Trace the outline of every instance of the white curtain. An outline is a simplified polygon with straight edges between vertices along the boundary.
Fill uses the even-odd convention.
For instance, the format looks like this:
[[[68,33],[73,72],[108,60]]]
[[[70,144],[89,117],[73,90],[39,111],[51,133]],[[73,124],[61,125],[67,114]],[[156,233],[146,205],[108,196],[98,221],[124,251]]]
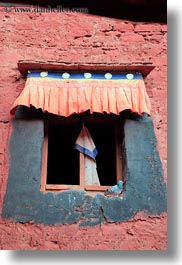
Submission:
[[[97,154],[98,153],[92,138],[88,130],[88,128],[83,125],[81,132],[79,134],[75,144],[75,149],[84,154],[85,176],[85,185],[93,185],[100,186],[100,183],[96,167],[96,162],[95,158]]]

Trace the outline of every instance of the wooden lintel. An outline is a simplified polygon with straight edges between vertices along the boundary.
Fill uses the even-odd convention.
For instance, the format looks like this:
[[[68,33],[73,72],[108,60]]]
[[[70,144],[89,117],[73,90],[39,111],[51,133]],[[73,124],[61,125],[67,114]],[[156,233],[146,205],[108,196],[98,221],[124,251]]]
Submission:
[[[113,72],[122,72],[137,73],[135,72],[141,73],[144,77],[148,75],[155,67],[151,62],[141,62],[129,64],[107,63],[68,63],[64,62],[46,61],[41,61],[22,60],[18,61],[18,68],[21,74],[26,75],[28,71],[58,71],[56,72],[63,71],[73,71],[79,72],[79,71],[106,72],[104,71]]]

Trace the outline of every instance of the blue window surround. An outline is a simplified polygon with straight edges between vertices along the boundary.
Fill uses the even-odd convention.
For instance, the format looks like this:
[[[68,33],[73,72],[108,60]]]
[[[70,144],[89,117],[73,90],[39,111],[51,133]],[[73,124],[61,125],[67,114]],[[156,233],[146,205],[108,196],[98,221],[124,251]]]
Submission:
[[[166,186],[163,175],[162,165],[157,148],[157,144],[152,119],[146,115],[141,117],[137,115],[130,115],[126,120],[124,125],[126,157],[127,183],[125,194],[123,199],[117,198],[109,198],[99,193],[93,197],[88,195],[85,191],[68,191],[57,193],[44,193],[40,192],[40,179],[42,147],[44,135],[44,127],[43,114],[38,110],[29,109],[25,107],[19,106],[16,112],[16,117],[13,123],[13,132],[11,138],[9,147],[10,151],[10,163],[9,174],[6,192],[3,205],[2,217],[6,219],[11,219],[17,222],[32,222],[46,224],[66,224],[77,223],[82,226],[92,226],[106,221],[111,222],[119,222],[128,220],[134,216],[137,212],[144,212],[148,215],[158,215],[167,211]]]

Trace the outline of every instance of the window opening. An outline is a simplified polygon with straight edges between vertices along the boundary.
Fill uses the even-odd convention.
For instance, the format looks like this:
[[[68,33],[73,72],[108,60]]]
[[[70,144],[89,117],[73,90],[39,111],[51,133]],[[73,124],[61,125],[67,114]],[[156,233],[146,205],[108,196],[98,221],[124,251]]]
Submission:
[[[79,124],[67,123],[69,124],[55,123],[50,122],[48,128],[48,151],[47,174],[47,184],[59,184],[76,185],[80,185],[79,174],[80,170],[79,169],[79,153],[73,148],[75,143],[76,138],[79,132],[80,128]]]
[[[123,139],[123,133],[122,124],[120,121],[119,116],[106,114],[84,114],[81,119],[79,115],[73,115],[67,118],[63,117],[49,117],[45,127],[45,135],[43,151],[42,172],[41,191],[50,190],[77,189],[94,190],[104,190],[109,187],[115,185],[122,177],[122,162],[121,147]],[[98,151],[96,158],[97,172],[99,179],[100,185],[86,185],[85,176],[85,160],[84,155],[74,148],[78,136],[83,126],[83,119],[84,121],[84,125],[88,130]]]

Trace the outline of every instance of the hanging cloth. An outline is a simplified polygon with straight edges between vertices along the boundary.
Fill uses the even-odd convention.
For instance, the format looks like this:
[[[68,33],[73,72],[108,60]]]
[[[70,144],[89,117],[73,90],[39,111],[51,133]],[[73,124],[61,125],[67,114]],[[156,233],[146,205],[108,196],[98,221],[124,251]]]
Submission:
[[[85,178],[85,185],[93,185],[100,186],[100,183],[96,167],[96,161],[95,159],[98,153],[98,152],[93,141],[91,136],[88,130],[88,128],[83,125],[82,129],[81,130],[75,143],[75,149],[84,154],[84,158]]]
[[[15,101],[10,111],[11,115],[15,113],[17,106],[22,105],[28,107],[34,106],[35,108],[40,109],[44,112],[48,112],[56,115],[68,117],[73,114],[78,114],[89,110],[91,114],[95,112],[100,113],[114,114],[119,115],[121,111],[128,109],[141,115],[144,113],[150,114],[151,107],[149,98],[147,94],[144,81],[142,75],[137,73],[132,74],[114,73],[107,73],[103,74],[99,73],[62,73],[40,72],[32,72],[28,74],[26,83],[24,88],[19,96]]]

